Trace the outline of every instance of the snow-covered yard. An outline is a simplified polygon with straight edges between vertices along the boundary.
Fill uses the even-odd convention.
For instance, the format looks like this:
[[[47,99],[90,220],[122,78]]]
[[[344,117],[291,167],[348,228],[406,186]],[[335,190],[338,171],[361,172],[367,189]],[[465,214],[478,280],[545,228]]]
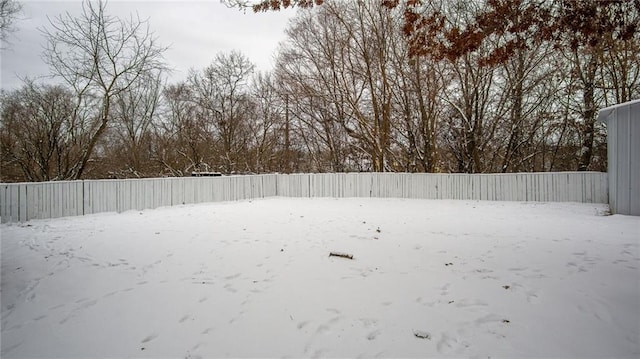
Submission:
[[[604,205],[384,199],[276,199],[199,205],[41,221],[1,226],[2,244],[2,357],[376,357],[476,356],[481,357],[577,357],[590,356],[635,357],[640,356],[640,217],[606,216]],[[329,256],[331,250],[353,254],[353,260]]]

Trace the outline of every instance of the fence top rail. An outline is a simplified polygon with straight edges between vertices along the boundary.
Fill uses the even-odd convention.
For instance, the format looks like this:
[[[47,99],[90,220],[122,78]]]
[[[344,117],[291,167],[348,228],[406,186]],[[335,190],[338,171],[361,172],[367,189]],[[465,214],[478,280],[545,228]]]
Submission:
[[[63,181],[52,181],[30,182],[0,182],[0,186],[19,185],[36,185],[57,184],[72,184],[85,182],[82,180],[65,180]]]
[[[241,178],[263,176],[276,176],[279,174],[262,174],[258,175],[235,175],[211,176],[195,176],[173,177],[157,177],[135,178],[109,179],[93,179],[75,180],[53,181],[31,182],[0,182],[0,186],[17,185],[31,185],[60,184],[66,183],[73,184],[88,182],[109,182],[132,181],[164,180],[178,180],[195,181],[197,180],[218,181],[225,178]]]
[[[132,181],[165,180],[174,180],[197,181],[195,180],[219,181],[225,178],[242,178],[258,176],[282,176],[280,175],[293,176],[324,175],[375,175],[388,175],[386,176],[399,175],[434,176],[502,176],[533,175],[542,176],[571,174],[569,175],[586,174],[596,174],[607,175],[607,172],[587,171],[566,171],[562,172],[524,172],[502,173],[422,173],[400,172],[337,172],[315,173],[297,173],[287,174],[277,173],[253,175],[228,175],[213,177],[195,177],[191,176],[177,177],[159,177],[137,178],[115,179],[96,179],[55,181],[31,182],[0,183],[0,186],[27,185],[44,185],[54,183],[59,184],[66,183],[71,184],[89,182],[109,182]]]

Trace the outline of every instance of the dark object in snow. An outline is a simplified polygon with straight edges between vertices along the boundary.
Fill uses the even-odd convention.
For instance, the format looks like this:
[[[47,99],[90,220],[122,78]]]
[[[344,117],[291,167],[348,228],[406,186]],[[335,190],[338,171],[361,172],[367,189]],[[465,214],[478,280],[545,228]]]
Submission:
[[[146,349],[143,347],[141,347],[141,351],[144,351]]]
[[[510,320],[504,319],[503,318],[502,322],[507,324],[510,323]]]
[[[454,301],[452,300],[447,303],[450,304],[454,303]]]
[[[353,255],[345,253],[335,252],[330,252],[329,256],[335,256],[349,259],[353,259]]]
[[[510,285],[506,285],[502,286],[504,289],[508,290],[510,287]]]
[[[414,336],[421,339],[426,339],[430,340],[431,339],[431,335],[427,332],[421,331],[414,331]]]
[[[381,231],[379,227],[376,229],[377,234],[378,233],[381,233]]]
[[[285,251],[283,250],[285,249],[281,249],[281,252]]]
[[[445,263],[445,266],[449,266],[454,264],[453,263]]]

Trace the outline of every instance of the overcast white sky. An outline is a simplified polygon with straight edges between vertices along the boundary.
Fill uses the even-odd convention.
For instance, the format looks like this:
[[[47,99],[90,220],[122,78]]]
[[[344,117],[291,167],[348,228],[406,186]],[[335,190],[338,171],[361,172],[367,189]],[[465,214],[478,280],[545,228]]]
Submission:
[[[258,70],[269,70],[273,67],[275,53],[279,42],[285,39],[284,31],[289,19],[295,15],[295,11],[291,10],[255,14],[250,11],[243,12],[236,9],[229,9],[217,0],[184,1],[148,0],[129,1],[125,0],[110,0],[107,6],[107,13],[117,16],[128,18],[131,13],[137,13],[141,19],[148,19],[151,28],[161,45],[170,47],[165,53],[165,58],[169,66],[174,69],[170,77],[172,82],[184,79],[189,68],[201,69],[210,64],[216,54],[222,51],[226,52],[236,49],[245,54],[256,66]],[[1,73],[0,82],[3,89],[14,89],[21,85],[21,78],[25,76],[32,78],[47,75],[49,70],[41,58],[43,38],[38,29],[49,25],[47,17],[52,18],[64,13],[79,14],[81,10],[81,1],[50,1],[21,1],[24,10],[15,24],[18,31],[10,35],[8,48],[0,50]]]

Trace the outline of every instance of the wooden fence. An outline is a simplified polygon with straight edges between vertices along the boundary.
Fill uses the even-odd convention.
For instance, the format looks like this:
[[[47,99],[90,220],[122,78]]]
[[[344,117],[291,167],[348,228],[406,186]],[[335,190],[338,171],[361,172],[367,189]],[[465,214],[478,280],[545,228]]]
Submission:
[[[279,196],[290,197],[373,197],[509,201],[570,202],[607,203],[607,174],[595,172],[562,172],[558,173],[474,174],[351,173],[231,176],[227,177],[197,177],[83,181],[0,184],[0,220],[4,223],[106,212],[119,212],[195,203],[232,201]]]

